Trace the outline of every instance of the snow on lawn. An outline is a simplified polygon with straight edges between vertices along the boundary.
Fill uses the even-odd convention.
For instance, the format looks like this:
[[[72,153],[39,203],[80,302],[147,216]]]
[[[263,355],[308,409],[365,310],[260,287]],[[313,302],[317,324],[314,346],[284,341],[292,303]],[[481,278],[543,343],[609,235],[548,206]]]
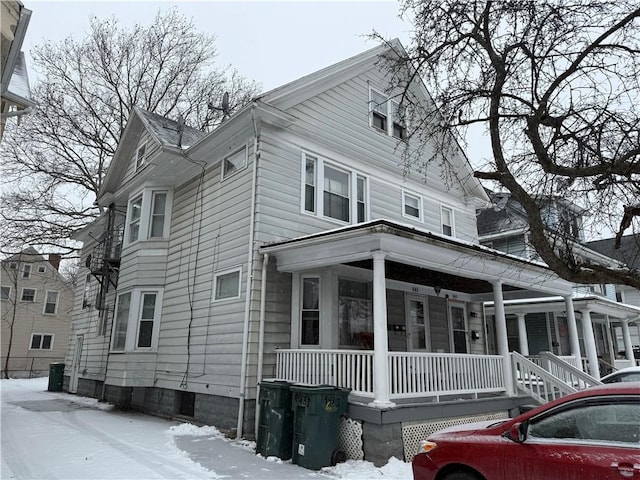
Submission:
[[[411,465],[392,457],[384,467],[378,468],[369,462],[349,460],[345,463],[316,472],[273,457],[266,458],[255,454],[255,442],[228,439],[214,427],[175,422],[134,412],[122,412],[103,402],[62,392],[47,392],[48,378],[0,380],[0,391],[2,404],[1,457],[0,478],[5,479],[216,479],[276,479],[281,480],[324,479],[367,480],[371,479],[412,480]]]

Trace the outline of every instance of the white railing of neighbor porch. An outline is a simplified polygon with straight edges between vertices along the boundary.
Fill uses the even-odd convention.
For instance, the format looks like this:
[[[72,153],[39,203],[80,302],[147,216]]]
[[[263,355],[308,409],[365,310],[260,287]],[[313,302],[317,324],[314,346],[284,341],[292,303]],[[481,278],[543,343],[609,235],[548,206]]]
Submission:
[[[399,398],[450,395],[461,394],[472,394],[477,398],[478,393],[501,392],[507,391],[504,382],[502,357],[498,355],[477,355],[434,353],[389,352],[390,387],[391,386],[390,398]]]
[[[439,397],[444,395],[471,394],[477,397],[477,393],[502,392],[506,391],[501,357],[497,355],[475,355],[430,353],[388,352],[390,395],[391,399],[423,397]],[[302,350],[284,349],[277,351],[276,379],[314,385],[326,384],[351,389],[354,394],[373,397],[373,352],[358,350]]]
[[[520,390],[525,392],[542,404],[577,391],[577,389],[553,375],[544,368],[516,352],[511,352],[512,367],[514,378],[514,384]]]

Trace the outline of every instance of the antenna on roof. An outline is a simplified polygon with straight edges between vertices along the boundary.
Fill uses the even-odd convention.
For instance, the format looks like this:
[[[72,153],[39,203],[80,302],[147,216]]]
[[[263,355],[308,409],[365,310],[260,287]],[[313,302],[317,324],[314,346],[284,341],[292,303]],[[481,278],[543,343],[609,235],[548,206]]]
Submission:
[[[229,102],[229,92],[224,92],[221,103],[220,107],[215,106],[212,102],[208,102],[207,106],[210,110],[215,111],[221,111],[223,116],[222,117],[222,121],[224,121],[231,116],[231,108]]]
[[[182,149],[182,141],[184,130],[185,122],[183,117],[180,113],[177,120],[178,142],[178,147]]]

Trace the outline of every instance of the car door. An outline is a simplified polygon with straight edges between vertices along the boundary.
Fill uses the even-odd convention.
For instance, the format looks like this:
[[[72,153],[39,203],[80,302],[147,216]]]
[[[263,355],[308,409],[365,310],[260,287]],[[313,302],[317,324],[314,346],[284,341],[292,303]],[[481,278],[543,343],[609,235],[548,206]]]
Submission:
[[[507,447],[506,456],[505,478],[525,478],[529,480],[605,480],[640,479],[640,397],[610,397],[582,399],[530,419],[525,440],[521,443],[514,442]]]

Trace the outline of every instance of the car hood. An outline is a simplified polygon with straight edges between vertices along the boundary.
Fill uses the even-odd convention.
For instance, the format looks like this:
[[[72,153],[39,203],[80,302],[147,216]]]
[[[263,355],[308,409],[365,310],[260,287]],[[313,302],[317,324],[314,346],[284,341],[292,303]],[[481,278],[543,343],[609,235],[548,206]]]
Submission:
[[[489,420],[463,424],[461,425],[455,425],[435,432],[434,437],[444,434],[456,434],[456,436],[472,435],[486,431],[490,427],[496,427],[511,419],[495,419],[493,420]]]

